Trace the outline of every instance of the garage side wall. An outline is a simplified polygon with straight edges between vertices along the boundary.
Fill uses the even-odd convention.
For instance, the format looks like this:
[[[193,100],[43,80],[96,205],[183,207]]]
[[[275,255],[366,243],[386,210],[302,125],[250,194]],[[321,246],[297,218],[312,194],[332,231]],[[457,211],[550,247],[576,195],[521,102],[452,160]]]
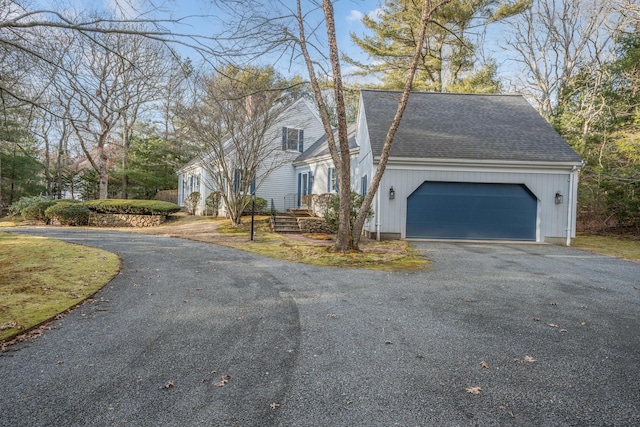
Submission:
[[[456,169],[441,167],[421,167],[411,166],[412,170],[396,165],[389,165],[382,180],[380,190],[381,202],[377,210],[375,221],[371,221],[366,229],[373,238],[376,234],[375,224],[379,222],[381,238],[406,238],[407,199],[424,181],[491,183],[524,184],[538,199],[536,234],[536,242],[557,242],[567,237],[568,211],[575,212],[575,196],[570,197],[570,170],[565,171],[554,169],[490,169],[476,168]],[[392,185],[396,194],[393,200],[389,200],[389,189]],[[556,205],[555,196],[558,191],[562,196],[563,202]],[[575,236],[574,220],[570,231],[571,237]]]

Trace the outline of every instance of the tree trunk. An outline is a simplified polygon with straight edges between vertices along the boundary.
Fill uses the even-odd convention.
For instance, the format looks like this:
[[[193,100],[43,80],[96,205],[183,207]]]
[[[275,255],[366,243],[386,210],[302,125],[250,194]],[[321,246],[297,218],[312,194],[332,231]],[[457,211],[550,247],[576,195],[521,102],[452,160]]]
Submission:
[[[327,107],[314,68],[314,63],[308,50],[305,31],[304,20],[300,0],[297,0],[297,18],[299,33],[298,42],[306,64],[313,93],[327,139],[327,143],[339,181],[340,194],[350,189],[350,166],[348,154],[348,143],[346,135],[346,122],[338,118],[339,124],[339,138],[345,138],[339,142],[341,146],[339,152],[335,139]],[[345,208],[340,207],[339,226],[337,233],[335,249],[342,251],[350,250],[350,223],[348,217],[350,205],[350,196],[341,197],[341,207],[344,203]],[[331,57],[332,67],[339,66],[333,70],[340,73],[339,61],[333,16],[333,9],[330,1],[323,0],[323,10],[327,24],[329,47],[332,51]],[[345,146],[347,154],[347,168],[346,175],[343,169],[344,162],[342,156]],[[347,116],[344,113],[344,101],[341,95],[342,106],[336,109],[343,112],[343,118]],[[346,213],[347,221],[344,221],[342,213]],[[342,79],[338,79],[340,86]],[[337,98],[336,104],[340,103]]]
[[[338,232],[336,239],[335,249],[344,252],[352,250],[350,215],[351,202],[350,191],[351,193],[350,178],[351,170],[347,128],[346,111],[343,93],[339,52],[337,44],[335,26],[333,6],[331,0],[323,0],[322,6],[325,17],[328,40],[329,54],[333,77],[333,89],[335,98],[338,127],[339,162],[340,166],[338,175],[340,200]]]
[[[414,54],[407,75],[404,88],[394,117],[386,136],[381,155],[374,175],[354,224],[352,233],[354,249],[358,249],[361,235],[368,212],[378,188],[386,167],[395,134],[400,124],[403,114],[408,102],[413,82],[426,36],[427,26],[435,10],[452,0],[442,0],[437,5],[432,8],[430,0],[424,0],[422,8],[421,23],[420,33]]]
[[[99,168],[98,172],[99,176],[99,199],[108,199],[108,166],[107,162],[108,160],[103,148],[99,148]]]

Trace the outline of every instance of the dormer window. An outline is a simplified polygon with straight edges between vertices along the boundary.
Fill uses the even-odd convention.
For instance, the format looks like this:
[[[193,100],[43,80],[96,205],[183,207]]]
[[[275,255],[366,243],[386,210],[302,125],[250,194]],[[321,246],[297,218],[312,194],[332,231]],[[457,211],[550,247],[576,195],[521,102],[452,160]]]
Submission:
[[[294,128],[283,127],[282,140],[282,149],[285,151],[296,151],[303,152],[304,148],[304,142],[303,130]]]

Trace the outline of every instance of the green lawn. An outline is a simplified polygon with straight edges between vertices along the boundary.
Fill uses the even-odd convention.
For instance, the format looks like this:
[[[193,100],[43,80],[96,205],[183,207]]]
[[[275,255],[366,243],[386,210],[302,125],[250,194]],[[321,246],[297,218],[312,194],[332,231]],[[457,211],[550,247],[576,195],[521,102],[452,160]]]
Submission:
[[[70,308],[92,295],[107,283],[119,272],[120,260],[116,255],[99,249],[91,248],[47,238],[0,232],[0,341],[8,339],[20,334]]]
[[[578,234],[571,245],[576,248],[598,253],[610,255],[626,259],[640,262],[640,240],[636,240],[620,237],[606,236],[587,234]]]

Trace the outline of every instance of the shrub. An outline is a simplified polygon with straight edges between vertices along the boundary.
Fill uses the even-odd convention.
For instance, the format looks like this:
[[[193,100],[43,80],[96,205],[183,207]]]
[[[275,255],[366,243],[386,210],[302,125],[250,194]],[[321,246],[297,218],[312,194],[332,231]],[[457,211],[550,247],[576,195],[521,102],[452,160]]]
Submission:
[[[63,201],[49,207],[45,211],[45,216],[50,220],[55,220],[61,225],[68,225],[72,226],[87,225],[89,220],[89,209],[83,204],[75,203],[67,201]]]
[[[22,217],[27,220],[35,220],[40,221],[47,222],[47,219],[45,215],[45,210],[51,206],[56,204],[57,202],[51,199],[44,199],[37,201],[22,209],[21,212]]]
[[[18,201],[14,202],[9,208],[9,212],[12,216],[16,216],[21,214],[22,210],[35,204],[42,201],[49,200],[53,200],[47,196],[24,196],[26,197],[21,197]]]
[[[154,214],[161,215],[168,215],[172,213],[177,212],[181,209],[178,205],[168,202],[153,200],[140,200],[118,199],[103,199],[86,202],[83,204],[91,211],[98,213],[136,214],[137,215],[150,215]]]
[[[314,216],[324,217],[328,207],[329,202],[334,195],[330,193],[323,193],[325,194],[312,195],[310,208]]]
[[[255,213],[259,213],[261,214],[266,213],[267,209],[267,203],[266,199],[259,197],[255,197],[255,201],[254,210]],[[251,214],[252,209],[252,205],[251,196],[246,196],[245,199],[246,204],[242,214],[246,215]]]
[[[339,222],[339,212],[340,200],[339,195],[335,194],[329,200],[325,214],[325,220],[329,226],[337,230]],[[351,192],[351,197],[350,224],[353,229],[356,218],[364,200],[363,196],[355,192]],[[374,213],[372,208],[370,207],[367,213],[367,219],[372,218]]]
[[[199,202],[201,198],[201,194],[198,192],[193,192],[189,194],[185,200],[185,206],[187,210],[187,212],[191,215],[195,215],[197,208]]]
[[[212,192],[206,197],[205,202],[206,214],[209,214],[217,218],[220,205],[222,198],[221,193],[217,192]]]

